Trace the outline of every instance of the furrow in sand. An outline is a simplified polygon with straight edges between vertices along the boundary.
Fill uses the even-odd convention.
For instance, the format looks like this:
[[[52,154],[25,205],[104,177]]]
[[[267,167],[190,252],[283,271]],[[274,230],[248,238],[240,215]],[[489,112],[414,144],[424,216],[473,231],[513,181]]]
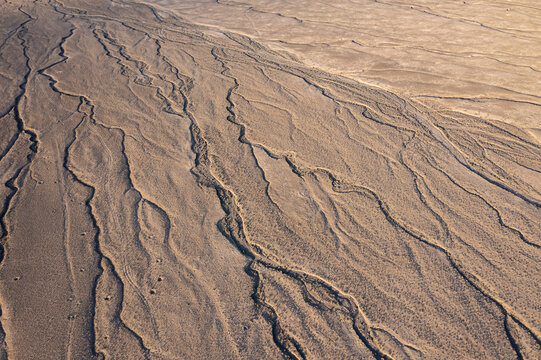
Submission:
[[[451,140],[445,139],[448,141],[443,141],[441,142],[450,152],[457,161],[471,172],[477,175],[482,178],[486,181],[504,190],[534,206],[541,209],[541,202],[537,199],[530,196],[526,194],[523,194],[512,187],[507,185],[498,179],[475,168],[464,156],[460,151],[457,146],[450,141]]]
[[[94,115],[94,107],[89,99],[82,95],[68,93],[57,88],[58,81],[48,74],[47,70],[68,60],[68,56],[65,53],[64,44],[73,34],[76,29],[68,20],[71,25],[69,33],[62,38],[58,45],[60,60],[38,71],[37,73],[47,78],[50,87],[55,93],[72,98],[79,99],[80,102],[77,111],[83,115],[83,119],[73,130],[73,137],[66,147],[64,153],[63,166],[73,179],[73,180],[82,185],[90,190],[90,196],[86,199],[85,203],[88,209],[88,214],[96,231],[94,240],[95,246],[95,250],[98,255],[101,265],[101,259],[105,259],[110,264],[115,280],[121,288],[123,293],[124,286],[118,273],[110,259],[104,254],[100,246],[100,236],[101,232],[92,207],[92,200],[96,192],[96,187],[81,180],[69,166],[69,151],[77,139],[77,129],[86,121],[90,121],[95,124]],[[127,331],[133,335],[137,340],[146,358],[150,355],[150,349],[146,348],[141,337],[124,323],[121,318],[122,308],[122,297],[119,301],[118,310],[116,314],[117,319]],[[100,264],[100,271],[95,280],[92,290],[94,301],[92,305],[92,316],[95,317],[96,311],[96,292],[99,279],[104,270]],[[94,317],[93,350],[98,357],[102,357],[105,355],[96,349],[96,340],[95,323],[96,319]],[[54,10],[67,18],[69,15],[59,10],[57,6],[51,3]],[[83,107],[89,110],[82,110]]]
[[[263,284],[261,274],[252,266],[261,255],[261,250],[257,247],[250,244],[246,236],[244,228],[243,220],[240,214],[237,202],[233,193],[225,188],[225,187],[211,172],[211,162],[208,156],[208,144],[203,136],[199,127],[192,116],[192,122],[191,126],[193,141],[193,150],[196,156],[196,165],[194,169],[194,174],[198,177],[198,181],[203,185],[214,188],[220,200],[221,205],[226,214],[219,223],[219,227],[221,231],[239,250],[244,255],[250,260],[244,271],[254,279],[254,292],[252,296],[257,305],[260,306],[265,318],[271,323],[273,331],[273,339],[286,358],[291,359],[306,358],[305,353],[299,342],[286,332],[281,325],[275,310],[265,300]]]
[[[226,217],[219,222],[219,227],[223,234],[233,242],[241,252],[251,260],[244,270],[255,280],[253,298],[260,308],[264,316],[271,324],[275,343],[286,357],[291,359],[306,358],[306,354],[299,342],[286,332],[281,325],[278,317],[274,308],[265,302],[262,277],[257,270],[253,267],[254,261],[261,251],[249,243],[244,233],[243,222],[234,194],[223,185],[211,172],[211,164],[207,150],[208,146],[194,117],[189,110],[188,94],[190,89],[191,80],[181,75],[179,70],[162,55],[161,57],[168,65],[176,77],[182,81],[180,92],[183,102],[183,113],[192,121],[191,130],[193,143],[192,148],[196,156],[196,166],[194,170],[201,184],[214,188],[220,200],[222,207],[226,213]],[[136,64],[144,76],[146,66],[140,66],[140,62],[133,59],[126,53],[125,48],[119,45],[108,35],[104,35],[105,39],[112,40],[112,44],[117,46],[122,52],[122,59],[112,55],[105,44],[95,34],[109,56],[113,58],[122,68],[126,69],[121,61],[130,61]],[[164,96],[160,88],[152,85],[152,80],[143,85],[156,89],[156,96],[164,102],[164,111],[180,116],[183,115],[173,110],[173,101]],[[156,50],[160,53],[160,47]],[[157,38],[155,43],[159,44]],[[171,84],[174,88],[176,84]]]
[[[133,81],[129,75],[131,70],[124,62],[130,62],[136,65],[139,73],[145,78],[145,82],[139,82],[138,84],[155,90],[153,95],[161,101],[163,106],[162,111],[178,116],[183,118],[183,114],[174,109],[174,104],[178,102],[178,99],[170,99],[164,95],[165,93],[160,87],[153,84],[153,80],[159,79],[164,81],[164,77],[160,75],[152,74],[148,72],[148,66],[143,62],[132,58],[127,52],[126,47],[122,45],[109,34],[103,30],[97,31],[93,31],[94,36],[102,46],[107,56],[111,58],[120,66],[122,75]],[[173,74],[181,83],[181,89],[175,84],[170,82],[172,89],[176,89],[182,97],[184,115],[191,116],[187,109],[188,105],[186,96],[183,91],[189,91],[191,84],[191,80],[184,77],[180,74],[179,70],[170,63],[164,55],[160,54],[161,46],[158,39],[154,39],[157,46],[157,54],[168,66]],[[167,226],[170,227],[170,222],[169,217],[165,211],[155,203],[143,198],[140,192],[136,190],[132,183],[127,156],[124,145],[125,133],[123,132],[123,139],[122,143],[124,156],[128,167],[128,174],[130,185],[139,195],[139,198],[147,201],[161,213],[165,215]],[[116,48],[120,56],[115,56],[109,48],[110,45]],[[168,243],[169,229],[167,229],[165,242]],[[155,336],[159,342],[159,334],[155,330]],[[154,38],[147,34],[150,39]],[[152,316],[149,308],[149,315]]]
[[[332,285],[323,280],[312,275],[291,269],[282,265],[274,264],[271,260],[267,260],[262,252],[260,255],[261,259],[255,256],[254,260],[268,268],[279,271],[284,274],[300,282],[302,287],[305,288],[307,282],[321,286],[331,298],[337,299],[335,301],[346,309],[345,313],[351,317],[355,332],[364,345],[370,350],[376,359],[390,359],[389,355],[384,353],[378,346],[374,340],[369,327],[366,317],[361,310],[359,305],[353,297],[338,290]],[[227,92],[226,99],[229,104],[227,107],[228,115],[227,119],[239,127],[239,141],[250,146],[251,153],[257,163],[257,159],[254,152],[254,146],[246,137],[246,126],[237,120],[234,110],[235,105],[231,98],[232,93],[239,87],[238,79],[229,74],[229,69],[223,60],[218,55],[218,48],[214,47],[211,52],[216,61],[220,62],[223,69],[221,73],[224,76],[229,78],[233,81],[233,85]],[[318,301],[309,301],[310,297],[307,297],[308,303],[314,306],[319,306]],[[260,169],[264,178],[264,171]],[[239,215],[241,220],[243,218]]]
[[[262,252],[258,247],[249,243],[246,237],[243,222],[236,199],[234,194],[229,190],[212,174],[207,142],[202,133],[193,115],[190,111],[189,95],[191,80],[182,75],[179,70],[162,55],[162,59],[166,62],[174,74],[182,83],[179,91],[182,97],[182,104],[183,112],[191,121],[192,146],[195,156],[196,163],[193,172],[200,184],[214,189],[226,214],[218,224],[221,231],[250,261],[245,267],[245,272],[254,279],[254,291],[252,296],[255,302],[260,308],[265,318],[271,323],[274,341],[285,357],[289,359],[305,359],[306,355],[300,343],[284,330],[274,308],[265,302],[264,288],[261,275],[253,266]],[[156,96],[163,100],[165,105],[164,111],[181,116],[182,114],[176,112],[172,107],[173,103],[157,89]],[[157,38],[155,43],[159,44]],[[158,47],[158,54],[161,48]]]
[[[86,121],[90,121],[95,124],[93,117],[93,109],[89,114],[83,112],[84,116],[80,123],[73,131],[73,136],[71,141],[65,149],[64,167],[73,178],[74,180],[90,190],[91,195],[86,199],[85,203],[88,209],[96,234],[94,239],[95,245],[95,250],[100,259],[100,264],[104,259],[108,264],[113,274],[114,278],[121,290],[120,293],[121,294],[115,314],[115,320],[119,321],[122,325],[130,334],[136,338],[141,348],[145,358],[149,358],[150,350],[144,344],[142,337],[129,327],[121,318],[124,289],[124,285],[119,274],[112,261],[104,253],[100,244],[100,240],[101,231],[93,209],[92,201],[96,193],[96,187],[82,180],[69,165],[69,157],[70,149],[78,139],[77,132],[80,126]],[[100,265],[100,273],[95,280],[92,291],[96,300],[98,282],[104,270],[103,265]],[[96,319],[94,319],[94,350],[99,354],[104,355],[96,349]],[[93,105],[85,98],[81,96],[81,104],[92,108]],[[94,317],[96,313],[95,302],[94,302],[92,311]],[[67,94],[63,93],[63,95],[74,96]]]
[[[6,113],[2,115],[2,117],[12,112],[17,125],[17,131],[15,135],[15,139],[10,140],[10,146],[7,147],[3,155],[0,159],[5,156],[21,134],[27,134],[29,137],[32,144],[29,150],[32,150],[32,154],[28,155],[27,162],[24,166],[17,170],[15,175],[11,178],[8,181],[5,185],[13,191],[12,195],[7,197],[10,199],[4,202],[4,210],[0,216],[2,235],[2,239],[7,236],[7,230],[4,218],[6,212],[8,211],[9,203],[14,194],[17,190],[13,183],[23,169],[31,160],[34,155],[37,151],[38,143],[36,134],[31,130],[25,128],[25,125],[20,113],[20,103],[25,94],[28,81],[32,72],[30,65],[30,60],[27,53],[27,48],[26,41],[24,38],[25,24],[32,20],[30,16],[28,21],[20,25],[20,31],[17,36],[20,42],[25,60],[26,71],[19,86],[20,90],[19,94],[14,99],[13,104]],[[0,262],[3,258],[3,249],[1,249]]]
[[[7,36],[4,38],[0,44],[0,50],[2,50],[4,46],[6,46],[7,41],[13,37],[13,36],[18,34],[20,31],[24,29],[25,25],[29,22],[33,20],[33,18],[19,8],[19,11],[24,14],[27,18],[28,19],[22,22],[16,27],[8,32]]]
[[[390,214],[388,207],[379,197],[375,192],[366,188],[353,185],[344,185],[331,174],[324,170],[330,176],[333,183],[334,191],[343,193],[354,192],[369,194],[378,202],[381,210],[385,215],[388,221],[396,227],[401,229],[409,235],[426,245],[443,253],[448,260],[451,266],[467,283],[492,302],[498,307],[505,317],[504,328],[511,345],[515,351],[518,358],[522,358],[521,351],[515,340],[510,333],[508,328],[507,321],[508,317],[514,320],[530,334],[537,344],[541,345],[539,337],[532,328],[525,325],[525,322],[521,321],[519,316],[503,302],[491,294],[473,274],[469,273],[458,263],[453,258],[448,251],[441,246],[436,244],[425,238],[425,236],[416,232],[416,231],[403,224]]]
[[[4,149],[0,155],[0,162],[7,155],[12,148],[19,137],[21,133],[17,128],[16,130],[11,137],[5,145]],[[12,107],[9,112],[7,112],[4,116],[0,117],[0,121],[1,120],[6,117],[9,116],[10,112],[14,112],[14,108]],[[18,127],[18,123],[15,125]]]
[[[87,209],[89,218],[91,219],[92,225],[95,230],[95,233],[93,241],[94,247],[93,245],[94,251],[98,254],[100,266],[98,274],[94,280],[92,288],[92,296],[94,300],[91,305],[91,313],[93,319],[95,322],[97,289],[98,280],[103,272],[103,268],[101,262],[104,257],[99,246],[99,241],[100,229],[92,210],[91,200],[94,196],[95,188],[81,181],[72,170],[68,167],[69,157],[69,150],[73,144],[77,139],[77,129],[85,119],[87,115],[85,114],[77,126],[73,130],[71,139],[66,146],[64,150],[62,165],[72,179],[90,190],[90,196],[85,199],[85,205]],[[92,351],[99,359],[104,359],[105,355],[96,348],[96,331],[95,326],[93,326],[91,335],[92,339]],[[81,112],[79,108],[84,104],[84,99],[81,98],[77,111]]]
[[[499,210],[486,199],[482,196],[475,192],[467,189],[462,185],[460,184],[447,173],[440,168],[427,158],[427,161],[431,166],[433,168],[446,177],[451,182],[456,186],[465,192],[479,199],[484,203],[496,214],[499,224],[503,227],[509,230],[515,234],[525,243],[535,248],[540,249],[541,245],[527,239],[521,231],[505,223]]]
[[[523,168],[536,173],[541,174],[541,169],[532,167],[524,164],[524,163],[519,162],[520,159],[515,159],[510,156],[509,151],[504,151],[499,149],[495,149],[491,148],[490,151],[510,161]],[[531,190],[536,192],[539,193],[538,191],[534,189],[533,190],[531,186],[528,186]],[[484,145],[491,145],[482,141],[480,142]],[[529,160],[538,160],[533,157]]]
[[[539,200],[527,194],[522,193],[513,187],[506,184],[499,179],[478,169],[468,161],[464,154],[460,151],[460,147],[453,143],[444,133],[442,129],[432,123],[429,118],[428,114],[422,112],[416,107],[395,95],[382,90],[377,90],[379,95],[391,99],[390,103],[392,107],[399,105],[399,110],[403,118],[419,126],[430,135],[432,139],[444,146],[457,161],[469,171],[479,176],[488,182],[541,209],[541,204]],[[348,92],[358,97],[363,98],[361,91],[355,91],[358,85],[352,85],[316,71],[307,72],[299,69],[287,64],[281,64],[271,60],[262,57],[257,54],[246,53],[245,55],[257,62],[276,70],[282,71],[300,78],[319,89],[324,96],[336,101],[329,93],[327,89],[316,83],[315,79],[320,82],[331,84]],[[372,109],[365,104],[361,103],[356,105],[367,107],[366,113],[362,114],[376,122],[404,131],[410,131],[416,133],[412,129],[382,121],[375,116],[371,114]],[[387,112],[380,107],[386,104],[384,100],[383,102],[373,104],[383,113]],[[228,61],[242,62],[242,60],[237,60],[228,56]],[[375,90],[367,88],[367,92]]]
[[[427,200],[427,196],[422,192],[420,184],[424,185],[423,186],[430,195],[440,203],[442,203],[440,199],[435,196],[429,187],[425,179],[419,174],[415,171],[409,166],[404,163],[405,168],[411,173],[414,179],[414,186],[416,193],[419,198],[421,202],[430,213],[435,217],[442,228],[444,230],[445,238],[449,240],[454,239],[458,240],[458,241],[469,249],[485,262],[493,265],[491,261],[484,256],[481,252],[471,245],[466,242],[459,236],[454,233],[449,227],[442,217],[434,208],[430,206]]]
[[[426,244],[434,247],[443,252],[450,261],[452,265],[460,274],[463,277],[478,290],[493,301],[497,303],[500,308],[506,313],[508,313],[499,302],[489,295],[478,285],[474,284],[473,280],[466,276],[464,271],[460,269],[453,260],[448,252],[442,248],[424,239],[422,235],[415,234],[413,231],[397,221],[389,212],[388,206],[385,205],[376,193],[365,188],[365,191],[369,191],[371,195],[377,200],[381,209],[384,213],[387,219],[391,222],[393,226],[400,228],[411,236],[412,236]],[[245,126],[236,122],[234,113],[232,110],[234,105],[230,99],[231,92],[238,86],[237,80],[233,78],[235,84],[228,94],[228,100],[230,104],[228,107],[228,112],[230,113],[229,120],[237,124],[241,129],[239,141],[248,144],[252,146],[245,136]],[[338,187],[336,185],[338,181],[333,174],[326,170],[317,169],[319,170],[309,170],[313,173],[318,172],[324,172],[330,177],[333,183],[333,189],[338,192],[346,192],[348,191],[343,191]],[[295,160],[286,156],[286,160],[294,172],[303,177],[304,170],[300,170],[299,166],[295,165]],[[217,58],[216,51],[213,51],[213,55],[221,62],[224,68],[223,75],[225,75],[227,70],[225,67],[225,63]]]
[[[501,101],[532,105],[534,106],[541,107],[541,104],[529,101],[521,100],[514,100],[502,98],[490,97],[477,97],[473,98],[459,97],[444,96],[424,95],[419,95],[414,98],[425,98],[445,100],[461,100],[471,102],[481,102],[494,100]],[[523,94],[529,96],[533,96],[530,94]]]
[[[381,210],[385,215],[388,221],[394,226],[402,230],[412,237],[426,245],[443,253],[448,260],[451,266],[464,280],[485,297],[494,303],[506,317],[509,316],[521,326],[528,330],[537,343],[541,344],[539,335],[535,332],[531,326],[527,326],[525,322],[508,306],[502,301],[493,296],[490,292],[475,275],[467,272],[451,255],[446,249],[430,240],[415,230],[397,220],[390,212],[388,207],[375,192],[362,186],[346,184],[335,178],[332,174],[325,170],[315,170],[318,172],[322,171],[328,175],[333,182],[333,191],[344,193],[351,192],[358,192],[362,194],[368,194],[377,201]],[[509,339],[518,357],[520,353],[513,339]],[[507,329],[506,332],[509,336]]]
[[[122,261],[120,265],[122,269],[120,273],[115,266],[113,261],[108,257],[106,257],[122,290],[122,294],[124,294],[123,290],[125,286],[120,275],[122,274],[143,305],[148,316],[149,316],[154,338],[157,339],[159,345],[159,335],[157,325],[150,308],[148,301],[139,288],[133,279],[129,269],[129,264],[125,257],[127,255],[125,249],[122,253]],[[84,98],[86,105],[90,107],[90,113],[88,119],[92,125],[114,132],[118,131],[121,135],[121,152],[126,168],[128,185],[130,189],[134,190],[138,196],[135,205],[136,210],[140,205],[143,198],[140,192],[136,190],[131,181],[131,173],[128,160],[125,151],[125,134],[123,130],[118,128],[109,128],[97,122],[94,117],[94,107],[88,99]],[[127,329],[137,338],[146,354],[150,354],[150,350],[144,343],[143,338],[132,329],[123,321],[122,321]],[[120,310],[118,314],[119,319],[121,319],[122,311],[122,302],[124,301],[123,296],[120,300]],[[119,234],[123,245],[127,244],[123,234]],[[113,215],[113,220],[117,228],[120,228],[116,218]],[[94,194],[96,190],[96,186],[92,186]],[[84,182],[83,182],[84,185],[91,186]],[[99,252],[104,256],[102,251]]]
[[[486,288],[482,288],[481,281],[475,278],[474,274],[469,274],[474,279],[470,279],[465,271],[460,269],[459,265],[452,258],[449,252],[433,242],[430,246],[434,247],[443,252],[451,263],[454,269],[472,286],[484,296],[492,301],[502,312],[504,316],[503,328],[511,346],[515,352],[518,359],[523,359],[521,347],[512,335],[509,329],[508,320],[511,318],[527,331],[538,344],[541,345],[538,335],[534,334],[526,325],[518,320],[514,315],[510,314],[505,304],[496,299]],[[456,186],[465,192],[478,198],[497,214],[500,226],[508,229],[520,237],[522,241],[532,246],[539,248],[539,245],[530,242],[526,240],[521,232],[509,226],[504,223],[498,210],[491,205],[486,199],[476,193],[468,190],[458,183],[448,174],[434,164],[428,159],[426,159],[431,166],[445,176]],[[418,185],[419,180],[423,182],[425,187],[429,190],[428,186],[421,176],[403,161],[403,165],[408,169],[415,178],[415,183],[416,191],[421,201],[425,206],[438,220],[449,238],[452,236],[448,227],[441,216],[428,204]],[[468,247],[472,246],[467,244],[457,235],[453,236]],[[408,233],[411,230],[406,230],[404,226],[397,222],[398,226]],[[420,239],[421,235],[413,236],[427,244],[429,243]],[[482,254],[478,253],[478,256],[489,262]],[[471,248],[477,253],[475,248]]]
[[[22,82],[19,86],[21,92],[15,97],[12,108],[7,112],[13,111],[14,117],[17,124],[17,132],[8,146],[0,158],[0,160],[5,156],[14,145],[21,135],[26,135],[31,143],[29,147],[30,151],[26,157],[26,162],[14,172],[12,176],[4,185],[10,190],[3,202],[0,212],[0,266],[5,257],[5,243],[9,235],[8,228],[6,222],[6,216],[9,211],[12,200],[19,189],[15,184],[18,179],[20,180],[26,176],[29,164],[31,163],[37,152],[39,143],[36,133],[30,129],[26,127],[20,112],[21,102],[26,92],[26,87],[30,77],[33,72],[31,68],[27,42],[24,36],[26,32],[26,24],[34,19],[20,8],[19,11],[26,15],[28,20],[22,23],[17,29],[16,33],[21,45],[26,69]],[[7,347],[5,339],[6,335],[5,331],[0,322],[0,338],[2,343],[0,345],[0,353],[7,358]],[[0,317],[2,312],[0,303]]]
[[[401,228],[410,235],[420,240],[426,244],[436,248],[440,251],[442,251],[450,261],[452,265],[459,273],[469,283],[475,288],[493,301],[497,303],[504,313],[507,314],[507,311],[504,306],[497,301],[494,297],[489,294],[474,280],[467,276],[465,271],[460,269],[459,265],[455,263],[448,252],[444,249],[424,239],[422,235],[415,234],[412,230],[408,229],[403,225],[399,224],[389,213],[387,207],[382,203],[380,198],[374,195],[380,204],[382,210],[388,219],[391,219],[392,224]],[[234,87],[229,91],[227,97],[230,104],[227,109],[230,114],[227,119],[235,123],[234,114],[232,110],[234,105],[231,101],[231,94],[238,85],[237,81],[233,78],[235,83]],[[194,148],[196,151],[196,155],[200,160],[201,156],[201,153],[206,151],[207,145],[203,145],[199,142],[195,140]],[[250,247],[243,241],[236,240],[235,243],[243,253],[250,254]],[[245,133],[246,130],[244,125],[237,123],[241,129],[239,139],[242,142],[254,146],[246,140]],[[226,206],[231,201],[227,199],[230,195],[222,189],[222,190],[217,189],[217,192],[226,198],[226,202],[222,201],[222,207]],[[192,136],[196,139],[200,137],[203,138],[200,134],[201,130],[196,126],[192,126]],[[297,174],[301,173],[290,157],[287,157],[286,160]],[[429,129],[428,130],[424,124],[423,128],[427,129],[428,133],[439,138],[439,136]],[[446,146],[451,153],[458,159],[459,156]],[[222,75],[226,76],[225,64],[221,61],[224,68]],[[216,51],[214,47],[213,54],[217,60],[218,60]],[[264,149],[268,153],[272,153],[269,149]],[[412,131],[409,129],[402,128],[399,130],[407,130]],[[524,197],[520,194],[514,194],[520,197]],[[510,315],[515,319],[516,319],[516,315]],[[464,162],[459,161],[464,165],[468,167]],[[369,117],[376,118],[376,116],[366,116]],[[209,181],[210,184],[213,184],[213,181]],[[443,140],[438,139],[440,143]],[[231,229],[226,232],[230,233]],[[522,324],[518,319],[517,321]],[[383,110],[380,107],[379,110]],[[199,149],[199,154],[197,151]]]
[[[539,342],[539,337],[532,328],[527,326],[513,310],[492,295],[473,274],[469,274],[463,267],[456,262],[448,251],[442,247],[427,239],[421,234],[398,221],[396,217],[391,214],[389,208],[374,191],[367,188],[348,184],[338,180],[336,176],[326,169],[304,169],[296,164],[296,160],[290,157],[286,157],[286,161],[291,167],[293,172],[302,177],[309,173],[313,174],[318,173],[323,173],[330,177],[333,184],[333,190],[337,192],[359,192],[370,195],[377,201],[381,210],[389,222],[395,227],[400,229],[424,244],[436,249],[444,254],[448,260],[451,266],[466,282],[491,301],[501,310],[505,317],[509,316],[527,330],[533,337],[538,344]],[[230,104],[227,109],[230,114],[228,119],[238,125],[241,129],[239,141],[248,144],[252,146],[245,136],[245,126],[236,122],[233,110],[234,105],[230,100],[231,93],[238,85],[237,79],[233,78],[235,84],[228,94],[228,100]],[[507,325],[503,324],[511,345],[519,357],[521,357],[519,348],[507,329]],[[223,60],[219,59],[216,50],[213,50],[213,54],[218,61],[220,61],[224,68],[222,75],[226,75],[227,69]],[[500,224],[506,228],[510,228],[501,221]],[[457,160],[458,160],[457,154],[453,154]],[[432,131],[428,133],[434,135]],[[400,130],[407,130],[403,128]]]
[[[189,92],[189,88],[180,91],[184,101],[183,108],[184,113],[191,120],[192,149],[196,157],[193,172],[196,176],[200,184],[214,189],[226,214],[219,222],[219,228],[223,235],[231,241],[243,255],[249,259],[249,263],[245,267],[246,273],[254,279],[254,289],[252,297],[256,304],[261,310],[265,319],[271,323],[273,340],[285,357],[289,359],[306,359],[305,351],[299,342],[284,329],[281,324],[275,309],[266,302],[262,275],[254,267],[255,262],[262,254],[261,249],[251,244],[247,238],[242,217],[235,195],[222,184],[212,173],[212,164],[209,156],[208,143],[204,137],[194,116],[190,111],[189,96],[184,91]],[[175,68],[175,74],[180,77],[180,72]],[[189,80],[184,80],[184,84],[190,84]]]
[[[493,149],[494,145],[481,139],[478,139],[470,135],[465,135],[464,139],[461,135],[456,136],[458,129],[447,129],[443,126],[438,124],[434,124],[449,140],[460,152],[464,156],[464,161],[468,163],[468,166],[474,169],[477,175],[483,174],[499,182],[507,182],[511,188],[525,196],[534,197],[526,194],[527,192],[539,195],[539,191],[534,188],[531,184],[520,180],[520,178],[506,171],[491,159],[488,152],[497,153],[498,149]],[[539,173],[539,171],[521,163],[515,159],[509,158],[509,152],[504,152],[503,156],[509,160],[526,169]],[[523,152],[518,154],[524,156]],[[449,139],[453,138],[453,142]],[[535,160],[535,155],[532,156]],[[512,149],[516,151],[519,149]]]
[[[475,120],[483,125],[502,133],[512,138],[516,142],[526,145],[537,150],[541,150],[541,145],[533,142],[529,139],[523,136],[522,137],[508,128],[502,124],[493,123],[479,118],[475,118]],[[440,111],[439,114],[454,121],[460,125],[459,117],[465,115],[451,111]]]

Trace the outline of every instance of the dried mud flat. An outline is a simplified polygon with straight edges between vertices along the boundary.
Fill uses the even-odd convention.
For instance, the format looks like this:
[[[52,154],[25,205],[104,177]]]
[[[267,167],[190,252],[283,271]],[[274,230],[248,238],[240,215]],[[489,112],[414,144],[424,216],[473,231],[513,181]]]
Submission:
[[[3,1],[0,5],[0,236],[0,359],[540,359],[541,347],[541,10],[535,1],[351,1],[153,1]]]

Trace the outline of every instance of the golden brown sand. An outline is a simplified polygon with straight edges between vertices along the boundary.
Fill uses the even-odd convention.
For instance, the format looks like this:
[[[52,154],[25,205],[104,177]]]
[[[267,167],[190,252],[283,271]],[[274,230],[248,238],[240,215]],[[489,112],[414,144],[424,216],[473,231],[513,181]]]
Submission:
[[[0,242],[0,359],[541,359],[541,6],[535,1],[342,0],[338,1],[197,1],[20,0],[0,2]]]

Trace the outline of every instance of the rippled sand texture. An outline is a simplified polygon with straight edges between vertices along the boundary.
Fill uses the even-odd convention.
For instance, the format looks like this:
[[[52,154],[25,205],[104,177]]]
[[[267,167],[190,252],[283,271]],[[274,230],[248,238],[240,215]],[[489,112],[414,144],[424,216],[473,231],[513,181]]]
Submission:
[[[298,36],[325,36],[328,25],[303,20],[301,16],[333,16],[321,2],[198,3],[189,1],[145,3],[94,0],[4,2],[0,6],[0,176],[2,261],[0,271],[0,358],[39,359],[540,359],[541,353],[541,161],[539,96],[539,12],[534,1],[513,2],[513,14],[528,20],[492,25],[493,12],[475,4],[469,19],[455,22],[451,14],[463,1],[431,10],[424,0],[411,6],[405,2],[338,1],[350,16],[362,14],[371,21],[351,20],[351,32],[385,34],[394,26],[423,26],[424,13],[437,11],[439,17],[424,32],[442,34],[448,23],[476,27],[469,38],[457,38],[451,25],[445,31],[449,43],[431,43],[435,56],[426,58],[426,39],[411,37],[408,45],[380,40],[361,45],[342,33],[346,47],[373,54],[354,65],[347,61],[358,54],[350,52],[343,61],[323,44],[295,45]],[[424,54],[426,75],[388,75],[415,59],[416,50]],[[462,41],[475,43],[492,54],[461,53]],[[385,16],[385,7],[405,12],[402,20]],[[273,27],[291,43],[268,35]],[[370,66],[361,65],[379,56],[384,60]],[[366,83],[370,78],[387,90]],[[363,80],[353,73],[365,71]]]

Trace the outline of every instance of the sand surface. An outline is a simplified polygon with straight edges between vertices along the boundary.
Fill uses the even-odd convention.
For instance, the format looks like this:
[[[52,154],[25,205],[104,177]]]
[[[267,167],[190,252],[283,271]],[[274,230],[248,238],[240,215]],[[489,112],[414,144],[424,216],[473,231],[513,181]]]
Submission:
[[[503,1],[370,0],[122,1],[118,0],[4,1],[0,2],[0,359],[541,359],[541,5],[535,0]]]

